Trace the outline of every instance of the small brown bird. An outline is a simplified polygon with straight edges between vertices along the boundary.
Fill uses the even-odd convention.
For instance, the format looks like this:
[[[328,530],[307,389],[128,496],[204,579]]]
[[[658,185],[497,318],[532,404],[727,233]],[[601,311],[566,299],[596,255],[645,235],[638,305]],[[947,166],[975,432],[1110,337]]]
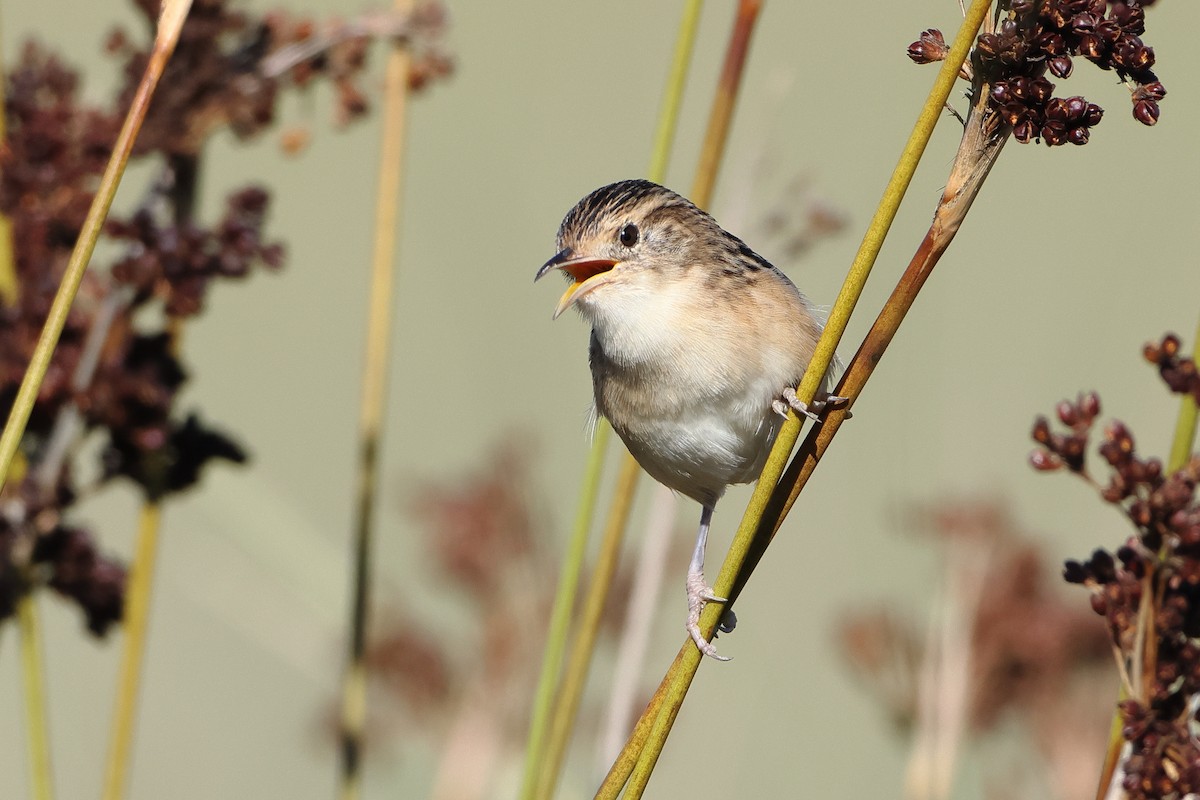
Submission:
[[[706,542],[714,507],[729,485],[756,480],[790,407],[816,420],[816,416],[798,400],[794,391],[812,356],[823,326],[813,307],[785,275],[684,197],[647,180],[626,180],[601,187],[581,200],[566,216],[557,232],[557,254],[540,268],[534,280],[559,269],[572,281],[553,312],[555,318],[574,305],[592,328],[589,350],[596,411],[609,421],[636,460],[654,479],[702,504],[700,527],[687,579],[688,631],[702,653],[726,661],[700,633],[699,616],[706,601],[723,602],[705,581],[703,571]],[[831,378],[827,373],[821,389],[825,393]]]

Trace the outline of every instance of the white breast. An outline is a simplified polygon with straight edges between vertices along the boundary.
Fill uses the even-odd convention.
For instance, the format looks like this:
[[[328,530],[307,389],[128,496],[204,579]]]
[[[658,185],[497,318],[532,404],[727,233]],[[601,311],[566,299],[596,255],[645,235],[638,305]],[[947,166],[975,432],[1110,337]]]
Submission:
[[[703,503],[714,503],[728,485],[756,479],[782,421],[770,404],[797,374],[793,356],[773,350],[763,336],[747,335],[747,319],[731,315],[697,314],[695,293],[659,286],[653,291],[637,291],[637,287],[623,286],[618,302],[606,297],[601,304],[581,304],[581,311],[592,324],[595,344],[602,352],[593,356],[597,410],[607,417],[640,464],[658,481]]]

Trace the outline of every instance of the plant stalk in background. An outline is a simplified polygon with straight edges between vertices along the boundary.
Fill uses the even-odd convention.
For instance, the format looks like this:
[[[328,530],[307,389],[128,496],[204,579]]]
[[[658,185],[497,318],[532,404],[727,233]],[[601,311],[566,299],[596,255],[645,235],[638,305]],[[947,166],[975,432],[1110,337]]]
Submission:
[[[372,541],[384,412],[385,408],[393,315],[397,230],[400,223],[400,201],[405,150],[406,115],[411,59],[404,42],[399,42],[389,52],[386,70],[379,180],[376,201],[375,229],[359,430],[358,489],[355,513],[354,568],[341,714],[341,747],[340,798],[354,800],[360,796],[367,699],[367,678],[364,660],[369,613]],[[410,0],[396,0],[395,9],[400,15],[411,10]]]
[[[531,717],[530,730],[526,748],[520,799],[528,800],[538,797],[539,786],[554,786],[562,763],[549,766],[550,762],[562,760],[546,755],[547,737],[552,719],[574,702],[568,694],[557,691],[568,637],[570,620],[586,553],[586,544],[597,499],[604,461],[611,435],[611,427],[601,418],[597,423],[586,469],[570,542],[565,553],[553,606]],[[661,182],[666,172],[702,8],[703,0],[687,0],[682,13],[671,66],[663,96],[648,174],[651,180]],[[614,498],[613,507],[628,506],[636,480],[630,481],[629,499]],[[618,551],[625,531],[623,522],[612,546]],[[626,453],[626,466],[632,458]]]
[[[709,202],[730,124],[749,46],[750,37],[761,6],[760,0],[742,0],[738,6],[726,51],[726,57],[714,99],[693,191],[695,202],[702,206]],[[552,734],[535,797],[550,798],[556,782],[592,659],[600,618],[598,614],[584,615],[555,706]],[[611,585],[611,574],[605,576],[602,570],[609,564],[613,565],[622,545],[628,521],[628,513],[640,468],[631,454],[625,453],[619,484],[613,498],[609,534],[605,538],[587,602],[588,609],[602,609]]]

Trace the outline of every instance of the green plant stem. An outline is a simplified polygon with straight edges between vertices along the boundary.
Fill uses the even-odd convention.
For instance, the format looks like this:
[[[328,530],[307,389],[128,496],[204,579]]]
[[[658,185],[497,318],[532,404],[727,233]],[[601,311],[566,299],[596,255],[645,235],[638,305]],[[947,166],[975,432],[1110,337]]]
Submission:
[[[648,179],[658,183],[664,180],[669,162],[681,105],[703,5],[703,0],[686,0],[679,25],[672,61],[661,104],[660,113],[651,156],[647,172]]]
[[[532,800],[544,770],[541,766],[551,718],[556,713],[553,704],[566,650],[570,619],[581,576],[589,531],[597,502],[605,457],[611,437],[611,427],[602,418],[597,424],[584,475],[571,537],[564,558],[551,614],[551,619],[532,711],[529,736],[526,748],[522,784],[519,796],[523,800]],[[647,175],[650,180],[661,182],[666,172],[703,4],[702,0],[687,0],[683,10],[671,65],[660,109],[659,119]],[[569,697],[559,691],[560,702],[570,702]]]
[[[156,37],[148,63],[116,141],[114,148],[84,222],[30,362],[18,390],[0,440],[0,489],[4,485],[71,306],[91,257],[155,90],[178,40],[179,34],[192,0],[165,0],[159,18]]]
[[[161,519],[160,506],[152,501],[143,505],[140,516],[135,556],[129,572],[123,612],[123,641],[114,712],[110,730],[110,743],[103,790],[103,800],[120,800],[126,787],[147,633],[152,581],[157,553]]]
[[[367,704],[366,643],[369,613],[375,503],[378,484],[378,467],[387,390],[387,369],[390,358],[397,235],[404,156],[410,56],[402,42],[391,49],[386,67],[379,182],[377,189],[373,253],[359,427],[358,487],[356,504],[352,595],[340,719],[341,761],[339,794],[342,800],[354,800],[361,795],[362,761]],[[402,14],[412,8],[410,0],[397,0],[393,7]]]
[[[983,122],[987,109],[988,85],[980,84],[972,89],[976,100],[969,116],[954,164],[932,222],[905,271],[854,356],[850,360],[835,392],[852,399],[849,405],[859,396],[933,269],[949,247],[1008,139],[1008,129],[990,132]],[[847,417],[847,407],[830,410],[818,427],[811,429],[772,495],[755,536],[754,542],[730,594],[731,602],[737,597],[834,437]]]
[[[578,713],[602,619],[616,569],[641,468],[631,457],[623,463],[614,494],[617,499],[610,509],[608,521],[597,559],[559,691],[562,700],[556,704],[535,797],[541,800],[549,800],[553,795]]]
[[[546,737],[549,727],[555,692],[565,653],[571,615],[585,558],[589,530],[599,491],[599,482],[611,428],[601,420],[597,425],[585,472],[582,490],[571,537],[564,557],[552,610],[551,617],[533,709],[531,726],[525,756],[523,783],[519,797],[523,800],[532,800],[535,796],[545,752]]]
[[[52,800],[53,788],[48,730],[46,715],[46,698],[44,682],[44,656],[40,625],[35,600],[31,591],[25,591],[17,601],[17,615],[21,641],[21,657],[26,711],[32,797],[36,800]]]
[[[816,352],[796,393],[803,402],[811,402],[826,371],[905,192],[976,34],[990,6],[990,0],[976,0],[970,7],[963,24],[945,60],[857,254],[828,321]],[[728,597],[749,553],[770,496],[782,474],[787,457],[799,436],[800,422],[792,413],[778,437],[714,586],[716,594]],[[663,697],[655,712],[656,716],[628,782],[625,798],[641,797],[700,662],[700,652],[687,641],[664,681]],[[702,615],[701,628],[710,637],[723,610],[722,604],[710,603]],[[615,797],[621,786],[616,785],[619,773],[603,785],[596,797]]]

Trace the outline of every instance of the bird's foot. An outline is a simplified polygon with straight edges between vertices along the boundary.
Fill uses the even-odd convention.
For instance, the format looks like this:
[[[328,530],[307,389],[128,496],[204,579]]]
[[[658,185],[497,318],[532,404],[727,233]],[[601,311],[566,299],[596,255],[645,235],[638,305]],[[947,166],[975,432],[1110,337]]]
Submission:
[[[729,661],[730,657],[718,655],[715,645],[704,638],[699,626],[700,615],[705,605],[709,602],[725,603],[727,599],[714,594],[713,590],[706,582],[701,571],[689,571],[686,584],[689,613],[686,628],[701,653],[720,661]],[[731,632],[736,625],[736,615],[731,611],[726,611],[717,628],[723,632]]]
[[[773,409],[782,416],[786,417],[790,409],[814,421],[819,421],[819,415],[829,408],[840,408],[849,403],[849,398],[833,395],[827,395],[821,399],[816,399],[810,404],[806,404],[798,398],[794,387],[788,387],[783,390],[780,398],[775,399],[772,404]],[[846,417],[851,418],[851,413],[847,412]]]

